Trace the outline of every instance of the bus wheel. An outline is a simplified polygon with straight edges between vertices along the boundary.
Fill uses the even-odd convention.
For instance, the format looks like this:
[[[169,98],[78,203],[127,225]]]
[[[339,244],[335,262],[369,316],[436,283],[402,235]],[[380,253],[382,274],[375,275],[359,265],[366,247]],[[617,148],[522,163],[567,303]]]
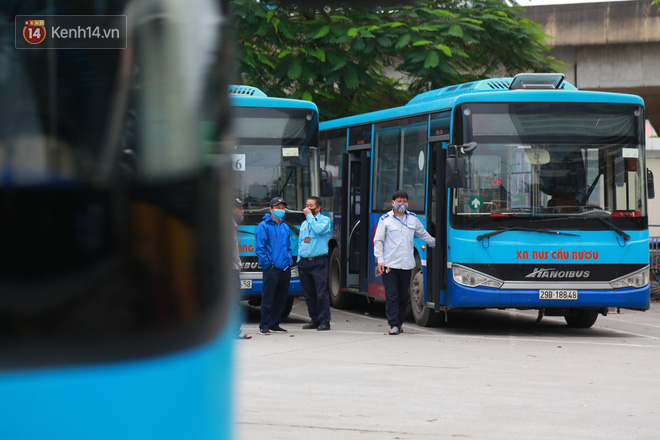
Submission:
[[[333,307],[340,309],[344,309],[348,307],[350,302],[349,293],[341,291],[341,267],[340,263],[339,250],[335,246],[329,258],[327,284],[330,301]]]
[[[570,309],[567,315],[565,315],[565,319],[568,325],[568,326],[576,328],[590,328],[596,322],[598,315],[598,310],[588,309]]]
[[[292,310],[293,305],[294,301],[295,298],[292,296],[288,296],[287,299],[286,303],[281,315],[281,318],[285,318],[288,317]]]
[[[425,305],[424,300],[424,285],[423,272],[420,266],[416,266],[413,270],[411,275],[410,296],[412,314],[417,325],[424,327],[431,327],[439,325],[443,314],[436,312]]]

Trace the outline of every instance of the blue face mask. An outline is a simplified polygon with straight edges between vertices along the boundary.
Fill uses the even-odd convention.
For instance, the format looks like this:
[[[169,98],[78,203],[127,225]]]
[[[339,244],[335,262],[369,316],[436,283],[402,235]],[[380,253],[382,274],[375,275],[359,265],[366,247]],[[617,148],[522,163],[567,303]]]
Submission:
[[[276,209],[274,210],[273,211],[273,216],[278,219],[282,219],[283,218],[285,214],[285,210],[282,210]]]
[[[408,205],[407,203],[394,203],[394,207],[397,211],[405,213],[407,211]]]

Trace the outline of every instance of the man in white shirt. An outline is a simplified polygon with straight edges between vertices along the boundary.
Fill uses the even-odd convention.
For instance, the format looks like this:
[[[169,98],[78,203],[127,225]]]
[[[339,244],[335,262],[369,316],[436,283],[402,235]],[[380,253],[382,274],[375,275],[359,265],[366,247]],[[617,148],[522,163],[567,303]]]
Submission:
[[[379,221],[374,238],[374,254],[378,264],[377,273],[382,274],[386,295],[386,315],[391,328],[389,334],[394,335],[401,333],[407,305],[410,296],[409,291],[412,270],[415,266],[414,251],[414,237],[416,236],[425,242],[431,247],[435,247],[436,240],[425,229],[415,214],[407,210],[408,206],[408,193],[400,190],[393,193],[392,198],[392,210],[382,216]]]

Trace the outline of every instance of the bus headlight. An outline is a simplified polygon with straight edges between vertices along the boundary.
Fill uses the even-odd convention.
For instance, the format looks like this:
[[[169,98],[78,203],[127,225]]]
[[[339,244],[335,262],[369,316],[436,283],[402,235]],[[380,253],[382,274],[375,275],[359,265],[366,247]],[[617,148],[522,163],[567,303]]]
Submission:
[[[486,286],[484,287],[501,288],[503,281],[472,269],[456,264],[452,264],[452,272],[453,280],[458,284],[469,287]]]
[[[291,277],[294,278],[298,278],[299,276],[299,270],[297,265],[291,268]]]
[[[616,279],[610,282],[611,286],[616,289],[629,287],[640,288],[644,287],[649,284],[650,279],[649,276],[649,266],[647,266],[642,269],[632,273]]]

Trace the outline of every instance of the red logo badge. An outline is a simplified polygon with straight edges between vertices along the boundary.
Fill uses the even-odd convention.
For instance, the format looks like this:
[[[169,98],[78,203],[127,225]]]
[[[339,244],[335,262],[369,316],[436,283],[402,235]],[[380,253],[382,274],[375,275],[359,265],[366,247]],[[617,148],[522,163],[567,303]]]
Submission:
[[[45,40],[46,35],[45,20],[25,20],[25,25],[23,31],[23,35],[26,41],[31,44],[38,44]]]

